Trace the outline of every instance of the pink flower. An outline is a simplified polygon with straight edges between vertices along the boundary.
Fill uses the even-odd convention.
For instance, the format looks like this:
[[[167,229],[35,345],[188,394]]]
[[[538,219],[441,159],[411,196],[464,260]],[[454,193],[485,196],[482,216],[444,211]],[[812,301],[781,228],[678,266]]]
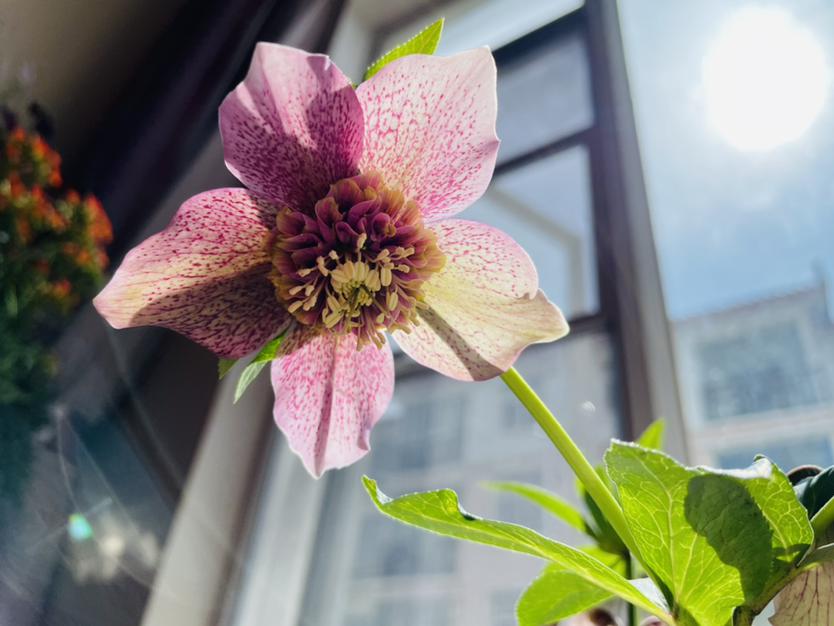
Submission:
[[[369,432],[390,403],[394,378],[392,354],[384,333],[389,330],[405,352],[419,362],[453,378],[472,381],[491,378],[508,369],[527,345],[563,337],[568,327],[560,311],[539,291],[536,270],[524,250],[503,232],[479,223],[452,218],[484,194],[492,175],[499,143],[496,134],[496,69],[489,50],[480,49],[445,58],[413,54],[391,63],[357,89],[328,58],[279,45],[259,43],[248,75],[220,106],[220,126],[227,166],[248,189],[214,189],[185,201],[167,228],[132,250],[94,304],[114,328],[159,324],[179,332],[225,358],[243,357],[286,330],[279,356],[272,365],[276,421],[312,475],[355,462],[369,451]]]

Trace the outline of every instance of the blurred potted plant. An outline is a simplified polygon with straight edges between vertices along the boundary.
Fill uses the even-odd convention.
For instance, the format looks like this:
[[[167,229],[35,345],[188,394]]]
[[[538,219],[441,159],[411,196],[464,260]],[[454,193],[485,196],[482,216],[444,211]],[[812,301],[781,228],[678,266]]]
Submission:
[[[64,188],[60,168],[61,158],[47,143],[39,132],[49,128],[48,121],[37,104],[30,104],[25,115],[17,115],[4,106],[0,123],[0,497],[18,496],[28,470],[32,434],[47,421],[49,403],[53,397],[52,382],[58,366],[50,347],[73,311],[95,291],[102,279],[108,260],[104,248],[112,239],[111,224],[99,201],[92,195],[81,196],[78,192]]]

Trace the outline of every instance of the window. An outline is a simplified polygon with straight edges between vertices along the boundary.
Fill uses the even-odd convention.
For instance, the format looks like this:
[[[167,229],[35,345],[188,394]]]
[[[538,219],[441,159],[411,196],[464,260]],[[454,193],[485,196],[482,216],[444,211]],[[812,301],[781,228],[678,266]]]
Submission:
[[[795,324],[786,323],[769,325],[732,336],[706,341],[700,345],[697,356],[699,361],[703,398],[707,420],[715,420],[813,404],[817,400],[798,329]]]
[[[834,272],[834,255],[829,236],[834,226],[829,177],[824,165],[834,157],[834,110],[826,75],[834,65],[834,48],[830,34],[834,24],[834,6],[827,3],[749,3],[745,6],[713,0],[696,3],[681,12],[674,4],[637,0],[621,3],[622,30],[655,240],[673,334],[682,400],[693,461],[723,465],[748,465],[756,452],[768,452],[787,470],[795,463],[831,463],[828,435],[834,426],[832,358],[834,354],[830,283]],[[774,93],[789,94],[776,109]],[[773,63],[773,57],[794,60],[793,65]],[[766,38],[758,24],[770,23]],[[794,55],[797,40],[802,42],[800,56]],[[748,79],[742,80],[732,72],[741,71]],[[729,86],[744,84],[744,91]]]
[[[725,467],[743,467],[749,464],[751,458],[758,454],[763,454],[781,467],[791,468],[807,464],[809,459],[813,459],[822,466],[826,467],[834,464],[834,457],[832,453],[831,442],[824,439],[802,439],[786,442],[769,442],[755,447],[751,446],[732,450],[723,450],[718,453],[719,464]]]
[[[484,480],[519,480],[543,485],[576,502],[575,481],[565,463],[499,380],[467,385],[416,367],[400,354],[393,405],[371,435],[372,453],[354,467],[325,476],[318,523],[300,603],[288,622],[335,626],[375,624],[387,614],[395,624],[513,624],[514,602],[526,582],[535,576],[542,565],[531,559],[455,542],[390,522],[375,511],[360,483],[361,474],[371,475],[389,495],[449,487],[456,489],[464,506],[475,513],[522,523],[563,541],[578,541],[580,536],[534,506],[484,487]],[[462,215],[494,225],[510,234],[529,251],[539,270],[542,289],[562,307],[574,327],[571,336],[553,344],[529,348],[516,365],[552,407],[592,460],[599,462],[611,438],[629,431],[621,370],[621,346],[614,322],[620,314],[610,293],[603,297],[600,278],[610,257],[604,196],[598,182],[609,175],[599,155],[597,98],[585,11],[580,9],[495,50],[499,96],[499,134],[503,142],[493,182],[484,197]],[[251,626],[276,620],[274,614],[243,598],[231,623]],[[270,543],[257,529],[273,534],[280,519],[259,517],[248,550],[261,555]],[[454,53],[454,30],[444,37],[445,53]],[[279,458],[288,452],[282,444],[274,453]],[[273,508],[258,515],[276,515]]]

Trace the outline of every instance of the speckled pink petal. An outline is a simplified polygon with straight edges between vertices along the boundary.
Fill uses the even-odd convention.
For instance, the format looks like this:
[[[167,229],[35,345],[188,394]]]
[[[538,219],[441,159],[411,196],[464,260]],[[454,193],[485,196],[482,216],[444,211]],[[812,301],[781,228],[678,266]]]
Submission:
[[[489,49],[481,48],[449,57],[411,55],[390,63],[368,81],[360,85],[356,91],[365,113],[365,150],[361,165],[363,171],[374,170],[380,172],[388,185],[400,187],[404,194],[418,203],[428,221],[450,216],[466,208],[484,193],[492,177],[499,143],[495,130],[497,105],[495,64]]]
[[[310,474],[317,478],[328,469],[346,467],[362,457],[370,450],[369,432],[385,411],[392,397],[394,385],[394,367],[390,346],[386,343],[382,349],[370,344],[360,351],[356,351],[356,339],[354,335],[339,336],[324,334],[304,344],[291,354],[272,362],[272,382],[275,393],[274,418],[288,440],[290,448],[299,455]]]
[[[437,234],[439,247],[447,255],[446,266],[423,286],[428,309],[420,312],[420,323],[409,335],[399,330],[393,335],[403,350],[418,362],[450,377],[462,380],[483,380],[497,376],[511,367],[522,350],[530,344],[556,340],[568,333],[568,326],[561,312],[538,288],[537,272],[527,253],[505,233],[484,224],[450,218],[430,226]]]
[[[277,203],[299,208],[309,206],[325,194],[330,183],[356,173],[363,146],[363,114],[354,90],[348,78],[324,55],[312,54],[286,46],[262,42],[257,44],[247,77],[226,98],[220,108],[220,127],[226,163],[231,172],[252,191]]]
[[[179,332],[223,357],[238,358],[260,347],[287,325],[289,316],[276,299],[267,275],[271,267],[268,246],[270,231],[275,219],[275,208],[242,189],[217,189],[194,196],[182,205],[166,229],[151,237],[129,252],[109,283],[93,302],[100,314],[115,328],[151,325],[163,326]]]

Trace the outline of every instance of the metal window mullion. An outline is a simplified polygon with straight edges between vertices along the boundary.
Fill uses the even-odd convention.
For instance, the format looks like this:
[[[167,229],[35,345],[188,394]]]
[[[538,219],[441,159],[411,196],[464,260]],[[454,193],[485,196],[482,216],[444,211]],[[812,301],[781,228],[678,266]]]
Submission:
[[[666,449],[683,460],[688,456],[673,351],[671,332],[668,322],[645,187],[619,26],[617,3],[609,0],[587,0],[584,10],[595,110],[595,132],[591,142],[595,221],[599,261],[600,298],[603,310],[610,313],[619,356],[625,397],[625,436],[633,437],[656,419],[663,418],[667,425]]]

